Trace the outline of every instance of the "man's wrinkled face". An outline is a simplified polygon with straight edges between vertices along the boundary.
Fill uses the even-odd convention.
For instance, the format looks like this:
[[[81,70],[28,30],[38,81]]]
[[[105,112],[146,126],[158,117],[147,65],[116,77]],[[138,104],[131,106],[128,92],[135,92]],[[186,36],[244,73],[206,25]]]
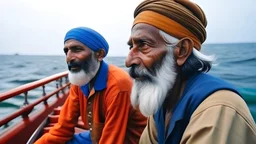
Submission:
[[[81,86],[88,83],[96,74],[99,68],[100,63],[97,60],[94,54],[94,52],[83,44],[78,41],[72,39],[67,41],[66,40],[64,47],[64,51],[66,55],[66,60],[68,65],[69,73],[69,79],[72,84],[76,85]]]
[[[148,116],[153,114],[160,108],[164,101],[166,97],[169,90],[173,87],[176,77],[174,56],[173,55],[173,49],[167,46],[167,45],[163,38],[160,34],[158,29],[150,25],[146,24],[138,24],[133,27],[130,39],[129,38],[128,44],[130,47],[130,51],[126,60],[126,66],[130,68],[129,73],[132,78],[134,78],[134,83],[131,96],[131,101],[134,107],[139,107],[139,108],[143,115]]]

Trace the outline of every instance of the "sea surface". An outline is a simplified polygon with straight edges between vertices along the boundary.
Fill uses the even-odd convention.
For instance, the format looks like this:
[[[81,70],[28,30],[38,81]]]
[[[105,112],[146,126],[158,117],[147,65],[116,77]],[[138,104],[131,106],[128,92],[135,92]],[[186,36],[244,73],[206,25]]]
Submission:
[[[241,93],[249,107],[252,114],[256,121],[256,43],[240,43],[238,44],[207,44],[203,45],[202,52],[211,55],[215,55],[217,59],[213,67],[209,73],[218,77],[222,78],[238,87]],[[62,72],[67,70],[67,66],[65,60],[65,56],[38,56],[16,55],[0,55],[0,93],[4,92],[27,83],[35,81],[57,73]],[[23,102],[23,96],[18,96],[10,100],[4,102],[0,102],[0,119],[11,113],[13,110],[17,109],[22,106]],[[128,69],[124,65],[125,57],[109,57],[104,59],[107,62],[116,65],[126,70]],[[41,96],[41,92],[37,92],[37,94],[32,94],[28,96],[30,101],[37,98],[37,97]]]

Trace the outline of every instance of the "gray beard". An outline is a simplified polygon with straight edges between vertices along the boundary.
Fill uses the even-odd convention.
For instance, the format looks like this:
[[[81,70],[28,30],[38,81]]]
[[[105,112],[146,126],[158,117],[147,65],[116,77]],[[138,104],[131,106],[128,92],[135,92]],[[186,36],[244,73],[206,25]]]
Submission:
[[[78,72],[73,72],[69,71],[68,76],[69,80],[73,85],[82,86],[89,83],[95,76],[97,72],[98,71],[100,66],[100,62],[97,61],[95,57],[92,57],[92,59],[88,69],[88,72],[87,72],[82,69]]]
[[[175,71],[175,61],[173,57],[173,53],[172,49],[169,49],[169,50],[162,62],[162,65],[159,70],[157,70],[156,76],[152,76],[146,69],[143,69],[137,70],[145,73],[151,77],[152,81],[142,81],[134,80],[134,84],[132,88],[131,97],[131,102],[134,107],[139,107],[139,109],[143,115],[147,117],[156,113],[157,111],[162,105],[164,101],[167,96],[168,91],[172,88],[175,82],[177,74]]]

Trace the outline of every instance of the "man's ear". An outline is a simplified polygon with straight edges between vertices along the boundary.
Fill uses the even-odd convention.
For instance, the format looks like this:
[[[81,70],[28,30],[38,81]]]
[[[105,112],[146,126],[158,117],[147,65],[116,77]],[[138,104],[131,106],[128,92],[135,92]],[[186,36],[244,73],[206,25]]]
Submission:
[[[105,50],[103,49],[99,49],[96,53],[96,57],[98,61],[102,61],[105,55]]]
[[[194,45],[193,41],[189,38],[184,38],[180,40],[177,46],[174,50],[174,55],[176,59],[177,64],[178,66],[182,66],[185,62],[189,56],[190,56],[193,49],[193,45]]]

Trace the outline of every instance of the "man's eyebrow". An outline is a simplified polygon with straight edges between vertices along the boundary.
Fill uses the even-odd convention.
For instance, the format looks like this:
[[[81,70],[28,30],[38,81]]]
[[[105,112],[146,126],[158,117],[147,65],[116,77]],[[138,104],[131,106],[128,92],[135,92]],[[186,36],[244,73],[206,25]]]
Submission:
[[[141,43],[147,41],[151,41],[153,40],[148,37],[144,36],[141,37],[136,37],[132,40],[136,43]]]
[[[151,40],[152,39],[146,36],[140,36],[138,37],[134,37],[128,40],[127,44],[130,45],[132,43],[132,39],[135,43],[145,41],[147,40]]]
[[[64,46],[64,48],[74,49],[75,48],[81,48],[82,46],[78,44],[74,44],[69,46]]]

